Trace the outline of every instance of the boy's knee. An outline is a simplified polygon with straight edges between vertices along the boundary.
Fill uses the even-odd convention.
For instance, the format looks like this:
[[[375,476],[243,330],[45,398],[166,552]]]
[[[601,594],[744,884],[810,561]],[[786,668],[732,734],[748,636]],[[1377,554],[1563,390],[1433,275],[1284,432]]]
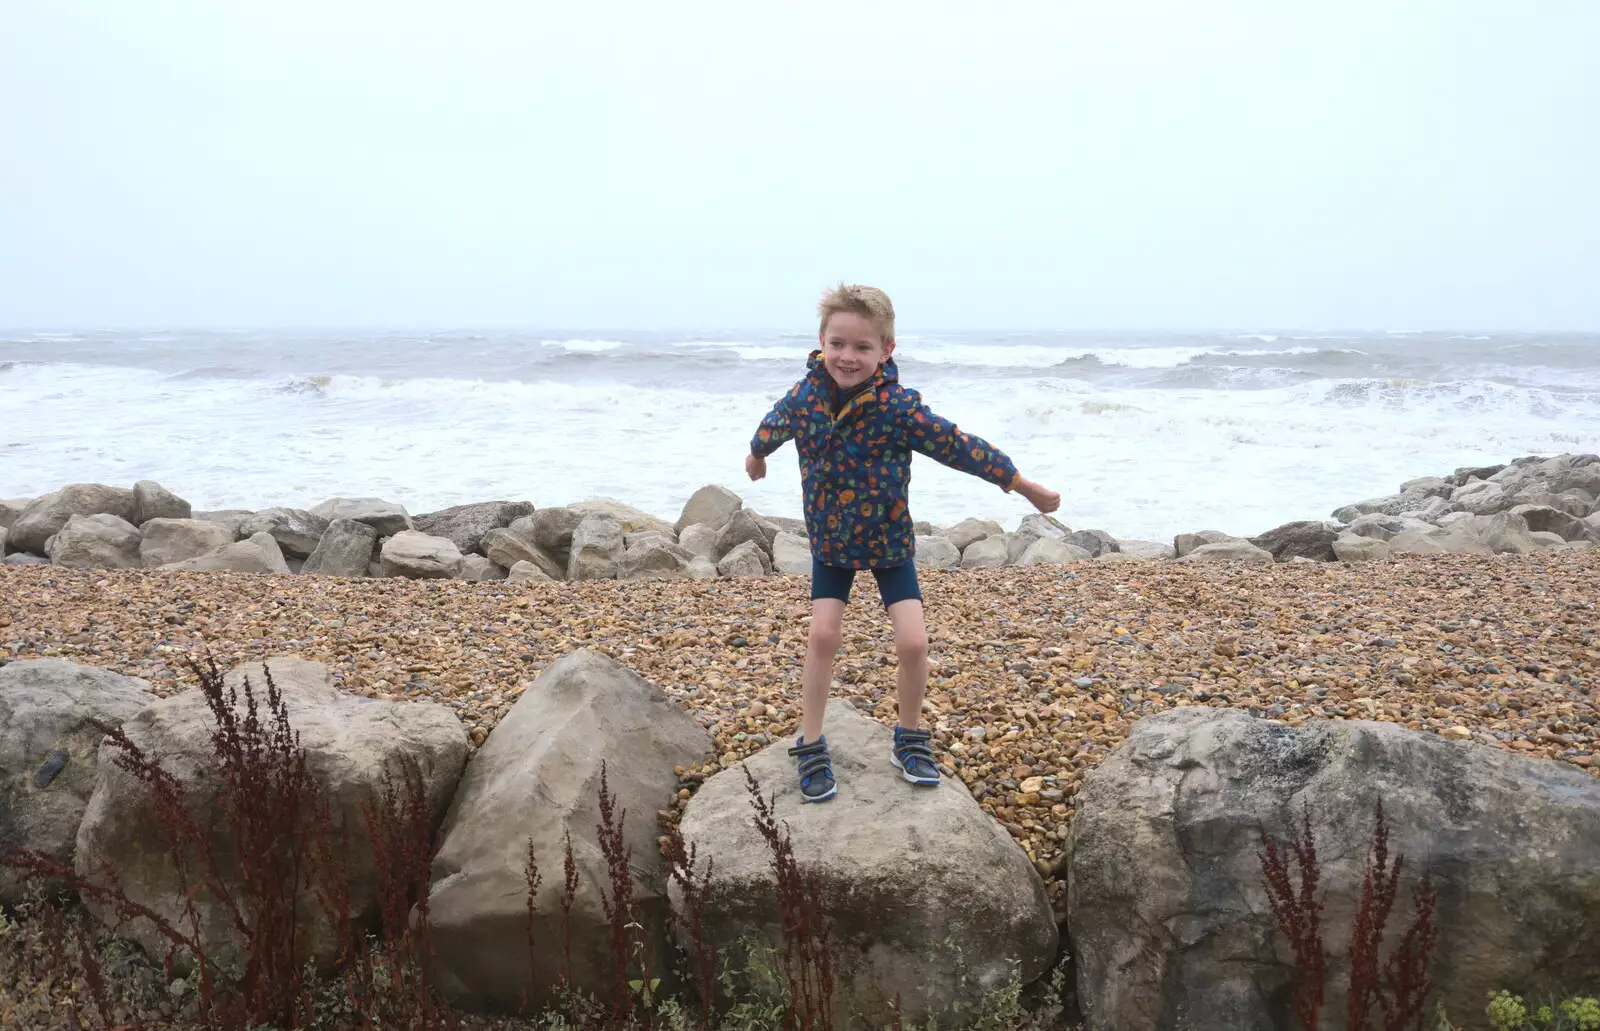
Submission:
[[[895,642],[895,648],[898,658],[902,663],[925,660],[928,652],[928,640],[925,633],[918,632],[898,635]]]
[[[811,648],[830,653],[837,653],[842,643],[842,625],[821,619],[817,619],[812,622],[809,633],[809,644]]]

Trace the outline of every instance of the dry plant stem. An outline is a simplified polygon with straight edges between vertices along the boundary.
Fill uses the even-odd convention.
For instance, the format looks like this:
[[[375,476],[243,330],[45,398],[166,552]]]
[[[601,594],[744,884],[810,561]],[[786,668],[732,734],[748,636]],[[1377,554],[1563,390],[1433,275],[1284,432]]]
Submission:
[[[225,687],[215,661],[190,661],[215,724],[210,743],[218,782],[221,831],[215,838],[191,808],[183,784],[131,742],[118,726],[95,725],[117,750],[114,761],[141,783],[184,902],[173,920],[129,898],[108,862],[91,878],[46,855],[19,851],[0,857],[0,862],[42,881],[62,884],[86,901],[104,906],[112,931],[141,920],[165,942],[164,972],[172,978],[179,960],[193,963],[197,973],[196,1021],[216,1031],[238,1031],[265,1026],[308,1029],[318,1021],[298,950],[304,930],[300,898],[309,890],[330,920],[355,1026],[403,1031],[443,1031],[454,1026],[454,1016],[437,998],[425,975],[431,950],[427,916],[427,883],[433,848],[431,812],[421,774],[414,766],[386,778],[381,797],[362,806],[373,854],[384,948],[376,955],[352,917],[346,856],[350,853],[348,828],[338,828],[289,722],[285,701],[268,671],[265,718],[250,680],[243,681],[243,698]],[[207,953],[194,900],[202,892],[210,896],[242,939],[244,969],[236,975]],[[80,931],[75,960],[104,1027],[110,1025],[106,986],[88,933]],[[212,841],[235,842],[238,854],[217,855]]]
[[[634,924],[633,889],[631,866],[632,850],[624,841],[626,810],[616,811],[616,798],[609,791],[607,764],[602,760],[598,804],[600,819],[596,826],[597,841],[606,863],[610,892],[601,891],[602,906],[608,922],[608,941],[612,963],[612,991],[611,1022],[618,1027],[624,1026],[631,1011],[628,970],[630,947],[630,926]]]
[[[1421,882],[1413,892],[1415,915],[1413,922],[1385,964],[1385,977],[1392,996],[1386,1010],[1384,1031],[1424,1031],[1427,1014],[1426,1003],[1432,989],[1429,972],[1433,953],[1438,941],[1438,930],[1433,921],[1437,900],[1430,873],[1425,873]]]
[[[530,989],[537,985],[537,943],[535,931],[536,907],[537,892],[543,879],[538,869],[533,837],[529,836],[524,871],[524,879],[527,893],[526,904],[526,920],[525,931],[528,948],[529,978],[528,982]],[[525,991],[524,996],[524,1007],[527,1002],[527,996]]]
[[[744,771],[758,830],[772,854],[783,939],[781,961],[790,996],[784,1025],[788,1031],[831,1031],[831,1003],[834,984],[831,953],[830,925],[823,909],[820,877],[814,872],[801,871],[786,827],[780,829],[775,816],[775,796],[764,797],[754,776],[746,765]]]
[[[1315,895],[1321,871],[1311,830],[1309,806],[1304,812],[1301,831],[1291,835],[1287,849],[1280,847],[1261,827],[1258,831],[1263,850],[1257,853],[1263,871],[1269,901],[1279,929],[1288,940],[1295,957],[1290,1004],[1305,1031],[1317,1031],[1325,989],[1325,953],[1320,927],[1322,905]],[[1299,884],[1298,892],[1292,883],[1289,868],[1290,856],[1296,868]]]
[[[560,898],[563,926],[563,964],[560,977],[560,986],[564,990],[570,987],[572,968],[572,945],[573,931],[571,915],[579,884],[578,873],[569,829],[565,835],[563,892]]]
[[[690,946],[689,950],[700,998],[702,1031],[715,1031],[714,1011],[716,959],[715,946],[703,933],[703,905],[709,889],[714,863],[708,859],[703,873],[697,873],[697,845],[686,845],[676,824],[668,826],[663,854],[671,879],[679,885],[683,897],[682,911],[673,913],[673,919],[688,932]]]
[[[1347,1001],[1349,1031],[1371,1031],[1375,1011],[1383,1006],[1383,988],[1380,971],[1380,958],[1383,933],[1393,908],[1403,857],[1396,854],[1391,865],[1388,856],[1388,828],[1381,801],[1376,805],[1377,820],[1372,847],[1365,865],[1361,899],[1352,930],[1350,949],[1350,986]]]
[[[1386,961],[1380,961],[1384,934],[1397,894],[1404,856],[1389,854],[1389,828],[1381,801],[1377,804],[1374,837],[1365,861],[1360,902],[1353,923],[1350,944],[1350,975],[1346,1021],[1348,1031],[1424,1031],[1427,1017],[1426,1004],[1432,988],[1429,971],[1439,932],[1433,918],[1438,901],[1428,872],[1413,891],[1414,919]],[[1303,1028],[1314,1031],[1320,1012],[1326,959],[1319,928],[1321,906],[1314,895],[1320,872],[1307,808],[1300,829],[1285,850],[1260,830],[1263,850],[1258,853],[1275,919],[1296,954],[1291,1004]],[[1288,867],[1290,855],[1298,869],[1301,890],[1294,892]]]

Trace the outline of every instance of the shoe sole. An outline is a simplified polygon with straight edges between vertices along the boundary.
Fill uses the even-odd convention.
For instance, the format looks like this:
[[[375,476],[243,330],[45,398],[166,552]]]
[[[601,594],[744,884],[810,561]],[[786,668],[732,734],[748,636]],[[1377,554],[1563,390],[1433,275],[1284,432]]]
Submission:
[[[916,786],[935,787],[939,785],[941,781],[936,777],[932,779],[920,778],[906,771],[897,755],[891,753],[891,762],[901,773],[904,780]]]
[[[802,801],[808,803],[824,802],[835,797],[837,793],[837,786],[835,785],[824,794],[813,796],[807,796],[802,791]]]

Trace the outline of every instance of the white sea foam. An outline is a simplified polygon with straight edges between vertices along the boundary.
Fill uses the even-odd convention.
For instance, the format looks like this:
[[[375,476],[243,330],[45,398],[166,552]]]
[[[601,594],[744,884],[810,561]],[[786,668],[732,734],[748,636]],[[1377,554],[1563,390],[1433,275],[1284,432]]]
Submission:
[[[601,353],[616,350],[627,345],[621,341],[598,339],[569,339],[567,340],[546,340],[542,341],[543,346],[559,348],[566,351],[584,353]]]
[[[0,342],[0,497],[30,497],[69,482],[159,480],[202,507],[314,504],[335,495],[386,495],[416,511],[494,497],[527,498],[544,506],[596,495],[619,497],[670,518],[704,482],[734,486],[754,508],[776,515],[798,514],[799,486],[792,448],[780,452],[762,484],[742,483],[742,459],[756,422],[799,374],[809,339],[770,337],[718,342],[651,338],[557,342],[552,352],[597,355],[570,377],[563,362],[525,358],[538,336],[477,336],[465,350],[442,342],[409,349],[388,336],[376,342],[228,341],[172,364],[186,343],[138,351],[134,334],[109,339],[96,361],[59,361],[56,341]],[[906,377],[932,407],[1007,450],[1027,475],[1062,489],[1067,523],[1155,539],[1204,526],[1249,534],[1292,519],[1322,517],[1339,504],[1393,490],[1402,479],[1527,453],[1600,450],[1600,376],[1583,362],[1592,340],[1527,343],[1454,341],[1449,348],[1476,347],[1458,370],[1440,369],[1423,344],[1374,338],[1242,349],[1235,337],[1115,346],[1098,342],[906,338]],[[916,516],[942,523],[981,514],[1013,524],[1027,509],[1021,500],[919,457],[912,500]],[[689,372],[674,377],[674,354],[699,357]],[[318,363],[283,372],[284,354]],[[708,354],[726,374],[707,373]]]

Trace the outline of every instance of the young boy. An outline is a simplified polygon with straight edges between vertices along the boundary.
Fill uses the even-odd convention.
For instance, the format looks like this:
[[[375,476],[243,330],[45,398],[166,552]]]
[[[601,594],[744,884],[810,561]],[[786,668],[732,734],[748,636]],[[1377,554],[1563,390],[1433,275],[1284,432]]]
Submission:
[[[803,675],[801,736],[789,753],[797,758],[803,801],[820,802],[835,796],[836,783],[822,726],[834,660],[840,646],[843,616],[857,570],[872,570],[893,628],[898,661],[899,722],[890,759],[912,785],[937,786],[940,780],[928,733],[920,725],[927,675],[927,643],[922,600],[913,559],[914,533],[907,498],[912,450],[1022,495],[1043,513],[1059,507],[1060,495],[1018,475],[1010,459],[983,440],[967,434],[925,407],[918,393],[900,385],[894,361],[894,312],[889,297],[873,287],[840,285],[819,303],[821,348],[810,356],[807,375],[764,418],[752,441],[745,468],[752,481],[766,476],[766,457],[792,438],[799,452],[808,532],[813,556],[812,583],[813,614]]]

